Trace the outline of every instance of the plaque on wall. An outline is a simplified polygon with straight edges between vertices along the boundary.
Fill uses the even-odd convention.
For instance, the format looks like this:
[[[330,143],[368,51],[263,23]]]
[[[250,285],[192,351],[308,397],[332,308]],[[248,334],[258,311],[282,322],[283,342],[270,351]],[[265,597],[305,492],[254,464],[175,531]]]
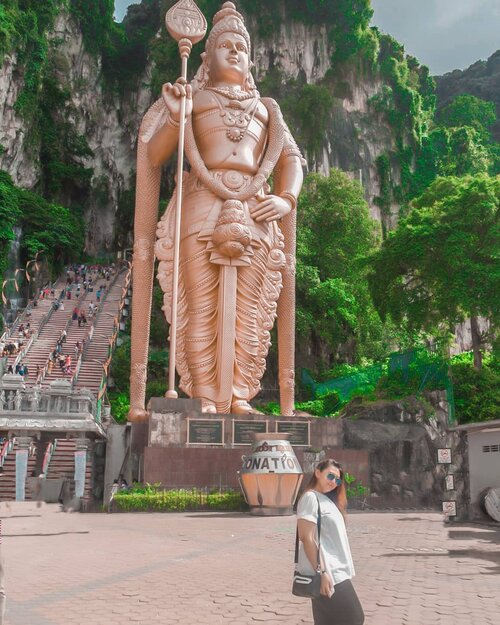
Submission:
[[[224,420],[222,419],[211,420],[195,419],[188,419],[187,444],[212,445],[224,445]]]
[[[451,448],[441,448],[437,450],[438,456],[438,463],[443,464],[451,464],[452,460],[451,455]]]
[[[267,433],[268,429],[268,421],[242,421],[233,419],[233,445],[250,445],[253,443],[253,439],[252,435],[255,433]]]
[[[445,477],[445,482],[446,490],[454,490],[454,475],[452,474],[450,474]]]
[[[442,507],[443,513],[447,516],[455,516],[457,515],[456,506],[456,501],[452,500],[448,501],[443,501],[442,503]]]
[[[277,421],[277,432],[282,433],[289,433],[290,435],[288,440],[292,445],[301,446],[310,446],[310,421]]]

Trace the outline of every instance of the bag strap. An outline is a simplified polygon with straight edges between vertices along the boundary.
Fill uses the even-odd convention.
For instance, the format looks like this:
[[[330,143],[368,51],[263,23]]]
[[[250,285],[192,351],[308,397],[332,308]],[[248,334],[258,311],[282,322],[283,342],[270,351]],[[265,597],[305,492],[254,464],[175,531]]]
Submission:
[[[314,492],[317,502],[318,507],[317,514],[318,543],[317,564],[316,570],[318,571],[321,569],[320,552],[321,523],[321,512],[319,499],[316,492]],[[296,533],[295,552],[294,563],[297,564],[298,562],[299,542],[298,529],[297,527]]]

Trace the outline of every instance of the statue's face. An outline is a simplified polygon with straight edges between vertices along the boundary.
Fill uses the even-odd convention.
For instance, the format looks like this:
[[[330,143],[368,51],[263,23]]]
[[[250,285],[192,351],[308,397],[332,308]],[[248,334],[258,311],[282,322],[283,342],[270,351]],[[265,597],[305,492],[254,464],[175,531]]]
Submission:
[[[249,69],[249,61],[247,44],[244,38],[239,34],[227,32],[220,35],[217,40],[216,45],[209,60],[210,78],[212,82],[223,82],[242,86],[248,75]]]

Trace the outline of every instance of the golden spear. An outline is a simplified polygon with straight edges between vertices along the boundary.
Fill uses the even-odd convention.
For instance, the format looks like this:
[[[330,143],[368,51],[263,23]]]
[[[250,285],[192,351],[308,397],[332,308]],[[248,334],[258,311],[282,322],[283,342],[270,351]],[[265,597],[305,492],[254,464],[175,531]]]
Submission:
[[[172,298],[172,307],[170,335],[169,372],[168,390],[165,397],[174,398],[178,397],[175,386],[176,343],[179,263],[180,251],[180,235],[182,200],[183,167],[185,119],[186,111],[186,94],[182,93],[180,105],[180,117],[176,189],[176,205],[174,239],[173,281]],[[185,86],[187,82],[187,64],[193,45],[203,39],[207,30],[207,24],[206,19],[193,0],[180,0],[167,12],[165,20],[168,32],[178,43],[181,60],[181,76],[178,82]]]

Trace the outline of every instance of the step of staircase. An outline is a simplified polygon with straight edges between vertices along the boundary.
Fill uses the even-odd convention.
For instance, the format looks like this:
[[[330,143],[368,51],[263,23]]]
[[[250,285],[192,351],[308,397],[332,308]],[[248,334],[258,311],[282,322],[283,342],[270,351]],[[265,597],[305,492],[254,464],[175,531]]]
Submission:
[[[6,455],[3,467],[3,472],[0,476],[0,501],[14,501],[16,498],[16,453],[18,449],[17,440],[12,448]],[[27,473],[26,478],[30,477],[35,468],[36,462],[36,455],[30,453],[28,456],[28,460]],[[30,495],[29,490],[25,485],[25,496],[26,500],[30,500]]]

